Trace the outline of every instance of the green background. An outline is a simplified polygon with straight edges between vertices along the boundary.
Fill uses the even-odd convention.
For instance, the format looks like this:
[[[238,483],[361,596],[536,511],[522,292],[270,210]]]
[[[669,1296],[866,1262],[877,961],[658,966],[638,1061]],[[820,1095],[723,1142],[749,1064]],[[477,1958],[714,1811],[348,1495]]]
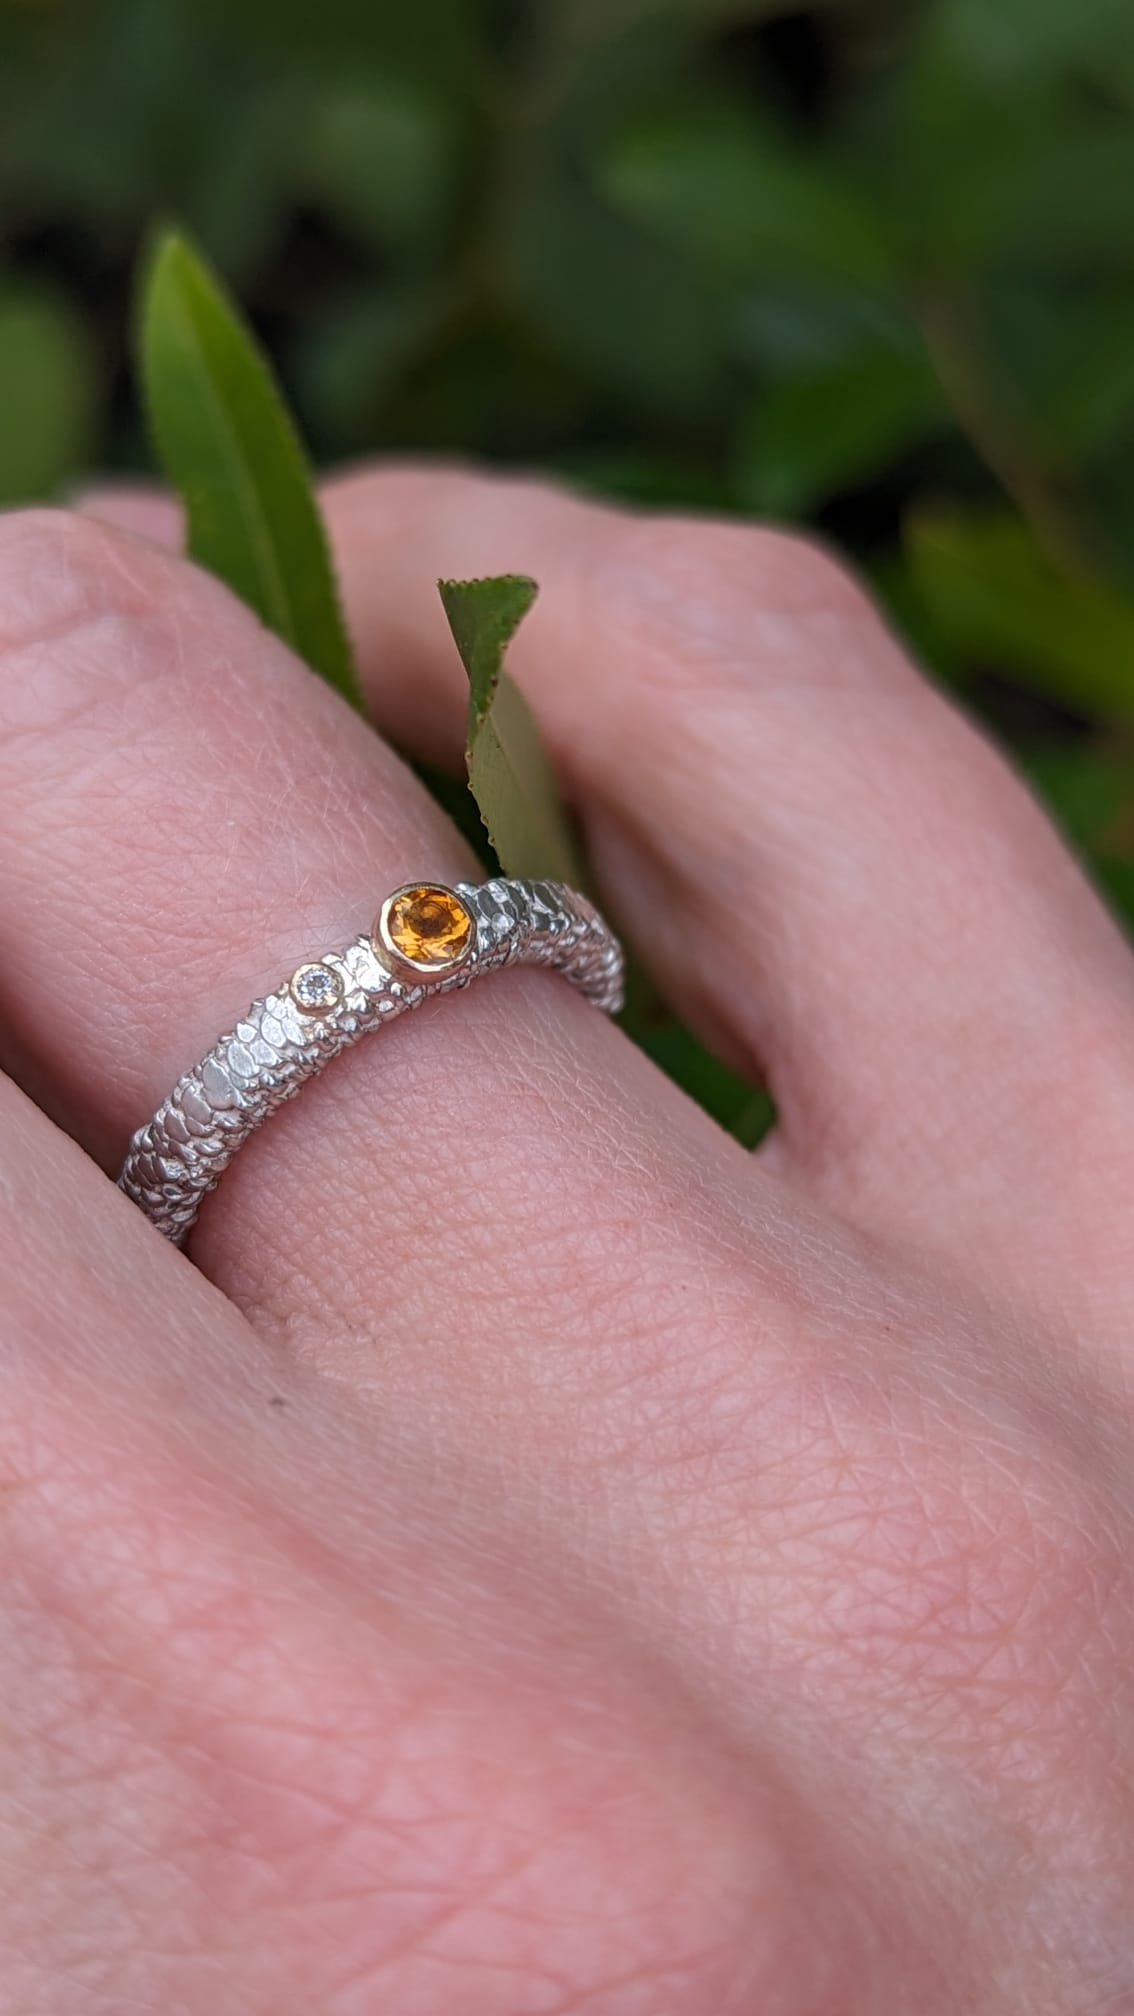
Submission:
[[[803,9],[705,0],[0,0],[0,501],[64,494],[86,471],[149,466],[128,353],[132,278],[144,235],[163,216],[181,219],[230,281],[269,348],[319,462],[384,449],[453,450],[548,466],[601,493],[805,522],[832,538],[865,569],[926,664],[993,724],[1052,802],[1119,910],[1134,921],[1134,12],[1129,0],[847,0]]]

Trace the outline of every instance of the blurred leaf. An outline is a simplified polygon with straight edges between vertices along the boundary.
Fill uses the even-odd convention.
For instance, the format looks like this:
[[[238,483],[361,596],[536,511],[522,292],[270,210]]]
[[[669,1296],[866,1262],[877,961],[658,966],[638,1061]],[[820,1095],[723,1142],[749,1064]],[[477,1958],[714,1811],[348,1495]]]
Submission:
[[[866,285],[883,284],[891,277],[891,260],[880,221],[866,198],[856,192],[846,163],[825,163],[815,150],[806,153],[772,128],[728,102],[691,102],[636,123],[611,145],[601,170],[602,191],[625,216],[681,246],[694,260],[738,277],[811,271]]]
[[[937,0],[932,14],[936,37],[987,82],[1002,89],[1065,73],[1070,68],[1095,70],[1104,75],[1117,69],[1121,76],[1134,78],[1134,20],[1127,0],[1025,0]]]
[[[903,640],[912,658],[940,681],[963,693],[971,683],[976,668],[965,660],[952,633],[948,633],[918,585],[913,568],[902,553],[888,546],[861,570],[887,615],[890,625]]]
[[[660,33],[690,25],[700,29],[735,26],[751,28],[778,15],[794,12],[799,0],[550,0],[578,37],[597,42],[638,30],[654,41]]]
[[[1008,378],[1028,416],[1033,435],[1051,457],[1071,468],[1110,448],[1117,431],[1134,424],[1134,270],[1129,278],[1101,281],[1088,290],[1071,290],[1039,279],[1004,278],[982,290],[982,341],[996,361],[998,379]]]
[[[863,353],[880,347],[898,350],[918,345],[919,338],[911,308],[897,293],[860,286],[817,274],[765,277],[743,288],[738,298],[733,342],[740,362],[753,364],[777,378],[851,362]]]
[[[575,887],[583,887],[583,871],[559,799],[554,775],[526,700],[503,669],[504,652],[538,593],[535,582],[525,576],[513,575],[469,581],[443,581],[438,584],[445,610],[469,679],[470,691],[466,754],[469,782],[496,854],[507,874],[559,879]]]
[[[0,287],[0,505],[50,497],[68,477],[75,476],[91,448],[95,374],[83,322],[65,298],[45,289],[14,283]]]
[[[307,115],[310,92],[305,78],[288,78],[259,87],[236,76],[222,92],[211,91],[208,119],[199,121],[194,152],[169,199],[229,281],[245,281],[268,254],[286,225],[295,190],[295,137]],[[147,192],[145,215],[152,215],[155,192]]]
[[[928,435],[946,429],[951,421],[928,360],[918,352],[903,353],[879,348],[834,365],[788,377],[754,399],[741,422],[735,464],[736,494],[744,508],[777,516],[798,517],[838,491],[877,475],[894,459]]]
[[[715,1057],[685,1025],[667,1013],[652,1017],[644,1013],[636,996],[645,990],[630,986],[627,1008],[620,1019],[622,1028],[656,1064],[745,1146],[755,1147],[773,1122],[774,1110],[768,1093],[754,1090],[749,1082]]]
[[[1125,929],[1128,935],[1134,935],[1134,864],[1127,861],[1114,862],[1104,861],[1094,864],[1094,878],[1112,914]]]
[[[357,706],[361,704],[322,525],[301,446],[266,361],[214,277],[181,236],[168,232],[157,246],[146,276],[140,324],[141,368],[155,444],[167,474],[185,503],[189,552],[228,584],[309,664]]]
[[[1134,752],[1118,753],[1087,744],[1072,743],[1068,745],[1052,744],[1025,754],[1024,767],[1032,783],[1090,870],[1113,911],[1129,930],[1134,926]]]
[[[776,1110],[769,1091],[761,1090],[753,1094],[729,1122],[729,1130],[742,1146],[752,1149],[757,1148],[775,1125]]]
[[[304,332],[296,366],[296,380],[302,411],[317,431],[321,449],[334,455],[370,445],[376,418],[402,376],[440,324],[449,305],[450,296],[428,282],[350,291]]]
[[[986,669],[995,669],[1074,708],[1127,716],[1134,713],[1134,602],[1100,584],[1062,577],[1021,522],[1004,513],[920,513],[907,526],[907,553],[914,578],[937,623],[959,649]]]
[[[318,106],[305,149],[303,180],[308,190],[366,242],[377,247],[416,245],[433,237],[446,218],[456,164],[456,133],[449,106],[418,86],[394,79],[347,84],[324,96]]]
[[[554,353],[646,412],[692,417],[712,408],[724,386],[725,318],[723,293],[671,248],[655,242],[607,210],[559,164],[545,163],[512,196],[504,245],[505,283],[511,302]]]
[[[902,114],[895,131],[885,134],[875,164],[880,191],[901,242],[906,270],[926,284],[978,270],[1008,237],[1028,197],[1036,168],[1052,140],[1052,108],[1030,97],[1018,101],[991,91],[949,61],[932,60],[902,75]],[[893,175],[895,151],[901,160],[902,173]]]
[[[1093,459],[1090,468],[1090,489],[1096,524],[1101,534],[1110,579],[1134,598],[1134,417],[1133,413],[1108,441],[1106,454]]]
[[[537,120],[542,134],[580,163],[592,161],[626,120],[688,88],[701,75],[700,48],[716,31],[754,29],[766,19],[790,10],[799,0],[520,0],[514,8],[516,69],[508,80],[513,112],[524,122]]]
[[[555,458],[553,466],[562,477],[586,491],[631,503],[721,511],[728,510],[732,495],[720,471],[710,464],[676,457],[648,447],[614,448],[570,447]]]
[[[439,311],[440,327],[413,361],[381,415],[383,449],[482,455],[495,459],[549,457],[549,441],[576,438],[595,396],[595,387],[561,356],[547,354],[533,329],[515,317],[488,307],[470,310],[457,291]]]
[[[1085,855],[1095,856],[1113,847],[1115,838],[1121,838],[1121,825],[1134,804],[1134,757],[1124,758],[1093,745],[1075,742],[1067,744],[1051,743],[1028,752],[1023,760],[1028,777],[1063,829],[1072,845]],[[1134,854],[1134,831],[1124,837],[1127,856]]]
[[[1005,221],[1006,255],[1031,271],[1082,275],[1114,266],[1129,278],[1134,275],[1134,119],[1089,108],[1061,129],[1050,121],[1019,193],[1014,214]]]
[[[1133,217],[1131,190],[1134,167],[1133,99],[1123,106],[1121,90],[1108,104],[1105,84],[1090,94],[1070,52],[1091,41],[1090,15],[1099,13],[1098,0],[1071,5],[1043,0],[977,0],[966,16],[976,36],[960,21],[969,1],[938,0],[925,9],[909,61],[892,75],[889,99],[897,118],[868,121],[873,182],[905,245],[906,262],[927,280],[994,269],[1075,274],[1107,260],[1130,269]],[[1044,29],[1055,31],[1057,19],[1072,26],[1064,55],[1044,46]],[[999,63],[991,55],[991,45],[1019,47],[1020,63]],[[983,30],[989,35],[988,61],[981,54]],[[893,173],[895,152],[901,159],[901,174]],[[1132,24],[1134,10],[1117,0]]]
[[[172,160],[209,103],[195,86],[203,85],[201,52],[184,0],[155,8],[146,0],[104,0],[94,7],[43,10],[56,36],[36,71],[11,81],[0,67],[0,89],[8,100],[3,109],[4,170],[7,187],[38,204],[65,203],[72,212],[107,228],[133,216],[166,193]]]
[[[388,0],[307,0],[191,0],[197,12],[221,26],[261,64],[268,60],[314,73],[411,79],[463,92],[478,72],[482,49],[481,7],[466,0],[407,0],[403,5]]]

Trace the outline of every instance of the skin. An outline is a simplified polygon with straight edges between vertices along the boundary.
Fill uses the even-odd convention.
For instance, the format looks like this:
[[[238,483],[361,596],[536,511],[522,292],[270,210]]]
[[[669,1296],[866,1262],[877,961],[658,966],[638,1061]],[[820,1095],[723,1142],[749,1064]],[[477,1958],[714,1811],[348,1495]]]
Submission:
[[[583,2016],[1114,2016],[1134,2010],[1134,1245],[1134,962],[1043,816],[995,753],[910,667],[857,586],[809,544],[753,528],[612,513],[533,484],[444,470],[389,469],[333,484],[326,502],[376,732],[363,725],[219,586],[174,554],[168,507],[131,497],[0,521],[0,1950],[9,2016]],[[723,1054],[774,1088],[781,1126],[748,1157],[554,975],[515,971],[426,1009],[345,1056],[252,1139],[205,1207],[187,1258],[168,1248],[109,1182],[131,1132],[223,1026],[302,959],[347,941],[400,881],[468,872],[463,844],[382,737],[434,761],[458,756],[464,685],[433,581],[516,567],[543,584],[512,656],[585,825],[603,901],[669,994]]]

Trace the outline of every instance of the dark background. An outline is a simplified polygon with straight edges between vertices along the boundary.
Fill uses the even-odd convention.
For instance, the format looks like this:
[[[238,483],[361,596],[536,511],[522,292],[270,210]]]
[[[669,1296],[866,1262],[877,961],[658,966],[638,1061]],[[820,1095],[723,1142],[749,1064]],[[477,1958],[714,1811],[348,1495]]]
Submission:
[[[388,449],[461,452],[544,465],[602,493],[809,523],[851,552],[931,669],[993,723],[1055,806],[1118,907],[1134,921],[1134,4],[1129,0],[833,0],[814,8],[704,0],[0,0],[0,501],[66,493],[85,471],[149,466],[130,365],[130,298],[137,251],[155,219],[179,218],[222,269],[270,348],[318,461]]]

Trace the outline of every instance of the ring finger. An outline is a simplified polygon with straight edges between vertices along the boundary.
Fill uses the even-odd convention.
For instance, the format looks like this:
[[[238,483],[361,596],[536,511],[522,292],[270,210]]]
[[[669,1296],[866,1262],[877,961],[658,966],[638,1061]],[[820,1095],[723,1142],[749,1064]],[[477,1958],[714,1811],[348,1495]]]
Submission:
[[[467,876],[473,864],[450,824],[394,755],[217,585],[178,558],[91,521],[35,512],[0,524],[0,810],[7,865],[0,894],[0,1019],[22,1074],[108,1167],[180,1074],[288,971],[365,929],[385,891],[409,880]],[[572,1230],[595,1253],[607,1292],[618,1293],[617,1269],[645,1279],[658,1186],[682,1186],[681,1165],[731,1158],[730,1146],[561,980],[532,971],[503,973],[468,993],[431,1003],[330,1069],[243,1148],[200,1218],[193,1256],[238,1302],[341,1370],[368,1377],[379,1335],[388,1378],[402,1340],[447,1340],[432,1362],[470,1358],[478,1307],[499,1351],[502,1248],[525,1247],[525,1348],[540,1330],[563,1339],[585,1319],[564,1260]]]
[[[1086,1314],[1129,1351],[1124,1216],[1099,1201],[1125,1194],[1134,1100],[1129,1064],[1134,971],[1128,951],[1037,806],[975,730],[918,676],[850,578],[807,542],[757,528],[611,511],[528,481],[414,467],[369,470],[329,485],[326,506],[374,713],[399,745],[440,761],[460,747],[462,685],[431,584],[438,571],[474,575],[525,565],[545,586],[512,654],[586,826],[602,887],[644,954],[710,1043],[773,1088],[781,1123],[760,1159],[854,1222],[952,1258],[1043,1306],[1065,1306],[1073,1279],[1088,1281]],[[173,540],[177,515],[162,498],[108,497],[97,507]]]

